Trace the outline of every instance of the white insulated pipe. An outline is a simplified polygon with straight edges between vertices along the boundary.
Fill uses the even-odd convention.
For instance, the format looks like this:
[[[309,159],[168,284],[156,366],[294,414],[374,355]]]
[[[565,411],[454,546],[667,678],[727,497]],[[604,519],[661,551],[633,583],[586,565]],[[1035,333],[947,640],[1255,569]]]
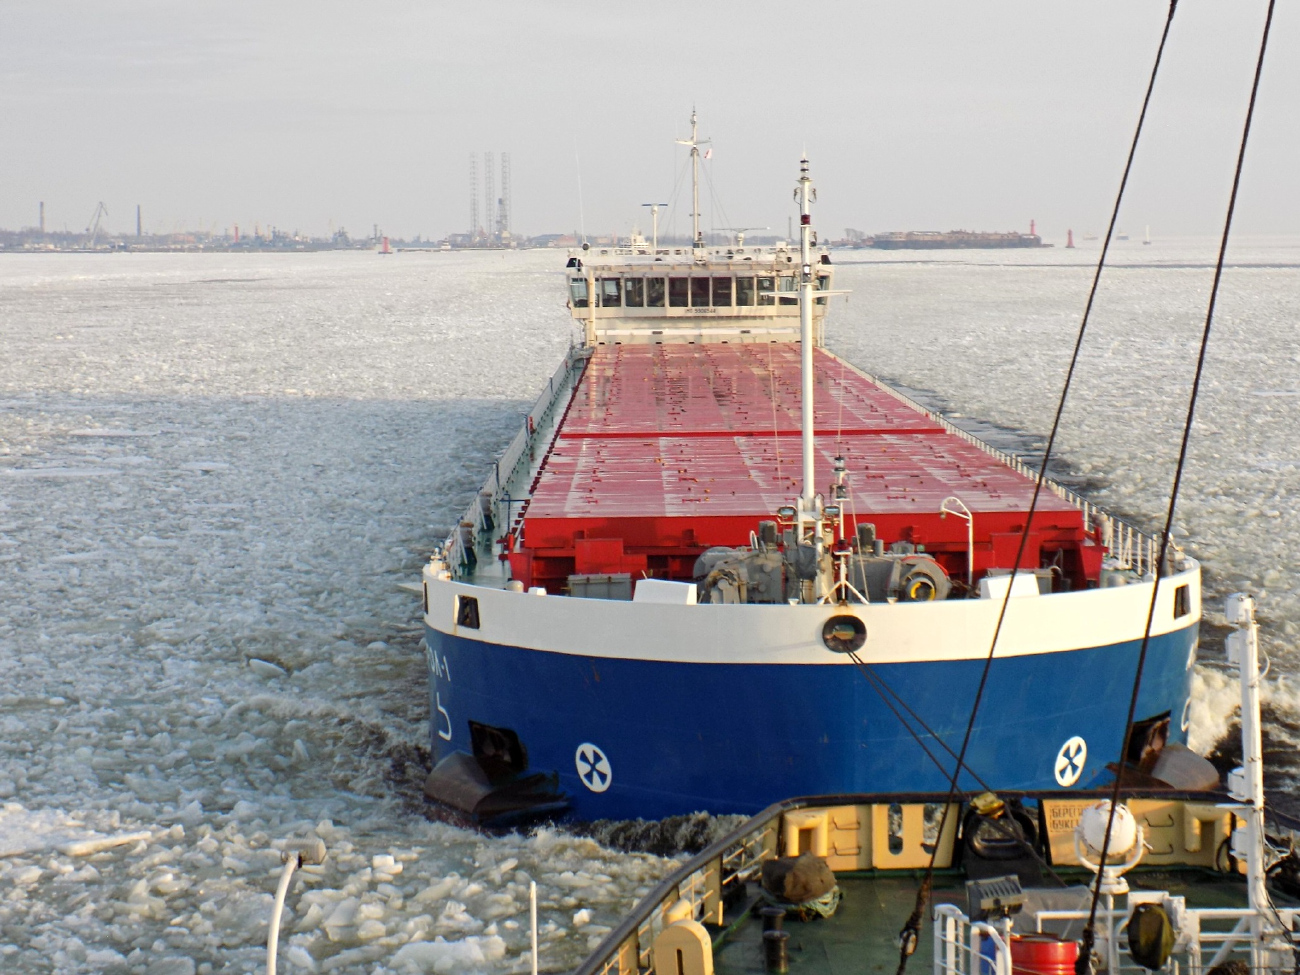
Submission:
[[[1258,967],[1261,935],[1268,926],[1264,914],[1269,902],[1266,883],[1263,762],[1260,711],[1260,676],[1258,634],[1254,598],[1247,594],[1238,593],[1228,596],[1225,602],[1225,620],[1236,628],[1226,639],[1229,661],[1238,665],[1241,697],[1241,730],[1243,766],[1229,775],[1229,793],[1246,805],[1243,813],[1246,823],[1244,833],[1248,899],[1254,914],[1252,920],[1252,961]],[[1234,842],[1234,853],[1240,857],[1240,846]]]

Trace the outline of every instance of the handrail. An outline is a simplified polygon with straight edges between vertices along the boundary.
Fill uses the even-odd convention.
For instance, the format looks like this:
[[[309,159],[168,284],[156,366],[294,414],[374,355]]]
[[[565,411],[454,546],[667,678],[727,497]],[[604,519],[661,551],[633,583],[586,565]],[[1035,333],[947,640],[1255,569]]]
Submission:
[[[1088,532],[1101,528],[1102,542],[1113,558],[1142,576],[1153,573],[1159,547],[1158,538],[1135,528],[1049,477],[1044,477],[1044,484],[1053,494],[1075,506],[1083,514],[1084,530]],[[1036,480],[1040,472],[1014,455],[999,449],[957,426],[940,414],[926,407],[885,381],[856,367],[828,352],[833,357],[856,371],[887,393],[906,405],[922,413],[944,428],[945,432],[963,439],[1029,479]]]
[[[473,565],[467,554],[487,528],[485,516],[492,509],[494,521],[503,491],[517,476],[521,465],[527,462],[537,431],[553,412],[576,367],[587,357],[587,349],[571,349],[525,416],[521,429],[512,440],[462,516],[445,541],[446,561],[454,578],[464,578],[472,574]],[[1100,529],[1102,544],[1117,563],[1141,576],[1153,575],[1159,548],[1158,539],[1113,516],[1092,502],[1050,478],[1044,478],[1044,484],[1053,494],[1073,505],[1082,513],[1084,530],[1089,533]],[[1029,479],[1036,479],[1040,472],[1015,455],[999,449],[966,431],[883,380],[828,352],[833,358],[852,369],[904,404],[926,416],[950,434],[967,442]],[[490,499],[486,510],[482,499],[486,494]]]
[[[594,975],[610,972],[610,966],[618,963],[622,947],[631,935],[638,934],[638,955],[648,955],[651,939],[640,939],[642,929],[653,927],[657,914],[662,921],[662,913],[682,896],[682,886],[695,874],[706,869],[716,861],[720,865],[731,864],[735,866],[729,876],[719,872],[718,888],[752,865],[743,856],[782,813],[809,804],[812,800],[795,799],[774,804],[746,821],[723,837],[710,844],[662,881],[643,897],[632,913],[606,935],[594,951],[574,971],[573,975]],[[761,861],[761,851],[753,858],[753,863]]]
[[[1191,908],[1185,908],[1185,917],[1173,952],[1186,958],[1186,968],[1175,963],[1173,971],[1185,970],[1196,975],[1226,959],[1233,952],[1275,951],[1288,960],[1282,971],[1292,968],[1292,938],[1300,918],[1300,907],[1282,907],[1265,909],[1239,908]],[[933,911],[934,939],[933,975],[973,975],[984,968],[974,933],[977,928],[988,928],[983,923],[973,922],[954,904],[936,904]],[[1034,928],[1043,933],[1044,923],[1088,921],[1089,910],[1042,910],[1033,913]],[[1132,917],[1130,905],[1099,910],[1096,916],[1104,921],[1118,940]],[[1121,957],[1120,965],[1112,974],[1148,972],[1136,963],[1124,964]],[[1216,948],[1215,961],[1208,965],[1201,962],[1206,948]],[[1209,928],[1208,923],[1238,922],[1231,928]],[[1253,932],[1249,921],[1257,918],[1261,925],[1257,933]],[[969,945],[962,935],[970,931]]]
[[[486,517],[490,509],[496,524],[496,509],[504,489],[517,477],[520,467],[530,462],[530,450],[539,431],[553,412],[570,382],[572,374],[586,358],[584,350],[575,348],[570,350],[549,380],[546,388],[523,416],[521,428],[502,454],[460,519],[445,540],[445,559],[453,578],[464,578],[472,574],[474,564],[468,557],[467,548],[472,548],[488,527]],[[489,499],[487,507],[482,500],[486,495]]]

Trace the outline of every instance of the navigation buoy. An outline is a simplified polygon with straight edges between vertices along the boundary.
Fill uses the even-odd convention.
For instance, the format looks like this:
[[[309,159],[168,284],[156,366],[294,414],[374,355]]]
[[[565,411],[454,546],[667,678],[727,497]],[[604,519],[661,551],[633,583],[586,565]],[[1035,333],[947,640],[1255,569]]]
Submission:
[[[1072,249],[1075,247],[1072,234],[1072,229],[1067,229],[1067,241],[1066,245],[1065,245],[1067,249]]]

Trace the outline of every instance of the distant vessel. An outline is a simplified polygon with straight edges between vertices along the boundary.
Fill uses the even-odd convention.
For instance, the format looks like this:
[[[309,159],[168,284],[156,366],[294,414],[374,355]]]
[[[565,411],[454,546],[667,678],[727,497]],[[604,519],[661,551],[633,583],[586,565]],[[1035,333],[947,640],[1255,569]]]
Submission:
[[[1125,231],[1120,230],[1115,234],[1115,239],[1121,241],[1125,241],[1129,240],[1129,236]]]
[[[1023,234],[1016,232],[979,232],[963,230],[954,230],[949,232],[925,231],[891,232],[868,237],[855,246],[878,249],[976,249],[1035,248],[1048,246],[1037,233]]]

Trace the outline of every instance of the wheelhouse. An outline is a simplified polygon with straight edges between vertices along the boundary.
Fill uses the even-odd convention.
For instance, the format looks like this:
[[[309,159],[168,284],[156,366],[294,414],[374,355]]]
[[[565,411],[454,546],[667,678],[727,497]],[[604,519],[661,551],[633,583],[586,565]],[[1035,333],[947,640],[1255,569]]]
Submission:
[[[697,251],[686,248],[646,249],[610,248],[575,251],[568,262],[568,306],[574,318],[584,323],[589,345],[711,340],[748,342],[797,340],[799,324],[798,299],[800,267],[795,253],[784,246],[770,247],[738,247]],[[817,255],[814,277],[818,291],[830,292],[833,274],[828,253]],[[814,321],[819,337],[829,294],[815,297]]]

